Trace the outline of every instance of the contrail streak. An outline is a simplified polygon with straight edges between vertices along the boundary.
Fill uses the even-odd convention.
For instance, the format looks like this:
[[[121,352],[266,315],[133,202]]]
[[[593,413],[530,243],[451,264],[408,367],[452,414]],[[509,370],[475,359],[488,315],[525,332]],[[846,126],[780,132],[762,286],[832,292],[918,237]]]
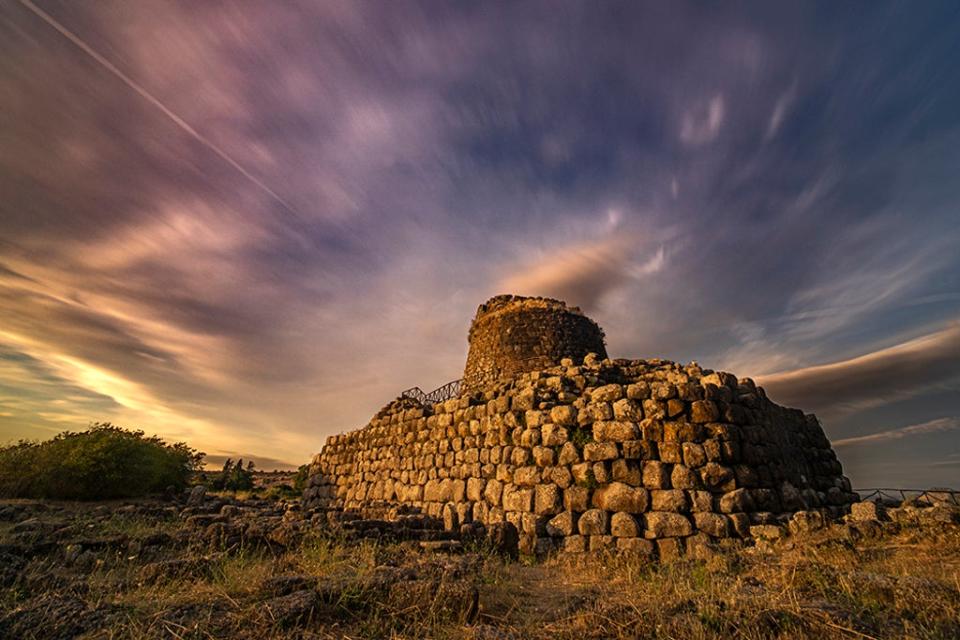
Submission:
[[[158,109],[185,132],[212,151],[251,182],[266,193],[289,212],[302,221],[304,217],[281,196],[248,171],[214,143],[200,133],[182,118],[166,106],[145,88],[123,72],[79,37],[37,6],[30,0],[18,0],[21,4],[53,28],[118,78],[125,84]]]

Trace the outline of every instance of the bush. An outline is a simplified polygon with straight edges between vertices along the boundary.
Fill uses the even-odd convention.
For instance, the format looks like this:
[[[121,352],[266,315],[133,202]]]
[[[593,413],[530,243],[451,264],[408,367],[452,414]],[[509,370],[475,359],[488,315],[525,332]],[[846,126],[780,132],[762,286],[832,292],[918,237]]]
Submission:
[[[45,442],[22,441],[10,446],[0,447],[0,496],[7,497],[92,500],[131,497],[161,492],[170,487],[183,491],[205,455],[181,443],[170,445],[155,436],[145,437],[144,432],[124,429],[108,423],[95,423],[86,432],[64,432]]]

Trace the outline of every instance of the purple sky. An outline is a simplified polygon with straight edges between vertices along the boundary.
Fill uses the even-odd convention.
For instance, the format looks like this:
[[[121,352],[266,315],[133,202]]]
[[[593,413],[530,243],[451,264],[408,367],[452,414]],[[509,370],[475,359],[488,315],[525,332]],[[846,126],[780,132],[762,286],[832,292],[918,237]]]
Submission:
[[[856,486],[960,485],[960,79],[960,4],[947,3],[671,3],[155,2],[12,0],[0,5],[0,441],[41,438],[100,419],[187,441],[212,456],[254,457],[262,467],[306,462],[328,435],[361,426],[402,388],[437,386],[462,374],[468,324],[478,304],[497,292],[550,295],[582,307],[604,327],[614,357],[664,357],[758,378],[774,400],[817,412]]]

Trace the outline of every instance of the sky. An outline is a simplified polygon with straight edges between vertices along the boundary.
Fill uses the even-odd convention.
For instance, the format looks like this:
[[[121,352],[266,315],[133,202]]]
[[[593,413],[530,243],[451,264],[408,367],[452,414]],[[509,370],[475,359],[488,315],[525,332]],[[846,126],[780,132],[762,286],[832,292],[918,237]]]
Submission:
[[[215,465],[226,456],[254,458],[263,469],[306,463],[330,434],[358,428],[405,387],[432,389],[462,374],[469,322],[481,301],[500,293],[554,296],[581,307],[604,328],[612,357],[663,357],[755,378],[776,402],[817,413],[855,487],[960,486],[960,12],[957,2],[301,2],[7,1],[0,4],[0,442],[39,438],[104,420],[193,444]]]

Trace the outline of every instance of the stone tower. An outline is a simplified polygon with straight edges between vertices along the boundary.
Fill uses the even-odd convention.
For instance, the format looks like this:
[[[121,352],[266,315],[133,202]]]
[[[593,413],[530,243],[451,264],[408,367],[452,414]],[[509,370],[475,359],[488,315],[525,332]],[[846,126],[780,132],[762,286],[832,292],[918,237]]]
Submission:
[[[510,378],[522,373],[546,368],[559,363],[562,358],[568,357],[579,363],[585,355],[592,352],[606,359],[603,330],[576,307],[567,307],[563,302],[547,298],[498,295],[479,306],[468,335],[469,349],[463,380],[464,388],[468,390],[479,389],[502,378]]]

